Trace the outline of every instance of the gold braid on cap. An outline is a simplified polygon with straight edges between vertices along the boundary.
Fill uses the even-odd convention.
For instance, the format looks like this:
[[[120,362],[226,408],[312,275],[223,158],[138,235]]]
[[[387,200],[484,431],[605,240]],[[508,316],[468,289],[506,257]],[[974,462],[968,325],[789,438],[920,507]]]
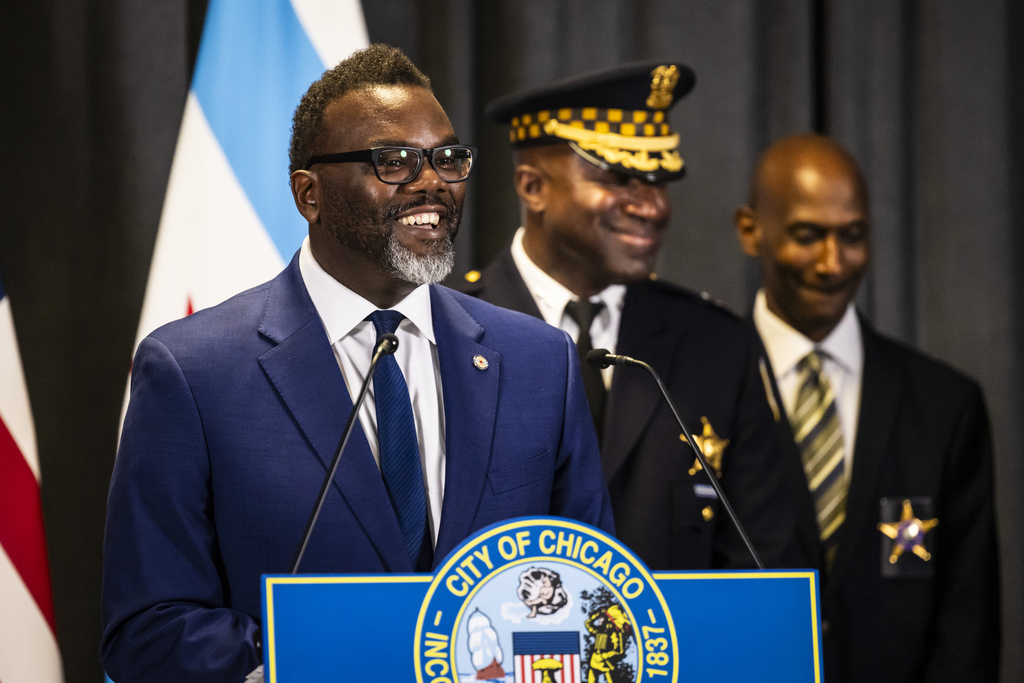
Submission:
[[[613,133],[603,133],[563,124],[554,119],[549,119],[543,126],[544,132],[552,136],[576,142],[581,148],[591,151],[610,163],[645,172],[653,172],[661,168],[671,172],[678,172],[683,166],[683,160],[676,150],[679,143],[679,134],[647,137],[626,136]],[[660,152],[660,157],[652,157],[648,152]]]

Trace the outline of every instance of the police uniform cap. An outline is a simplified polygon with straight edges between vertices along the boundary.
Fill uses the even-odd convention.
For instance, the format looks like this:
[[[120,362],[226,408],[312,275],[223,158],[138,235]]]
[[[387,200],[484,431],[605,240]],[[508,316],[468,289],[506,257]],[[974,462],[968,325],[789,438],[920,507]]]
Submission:
[[[601,167],[654,182],[679,178],[685,173],[684,163],[678,151],[679,135],[672,130],[668,120],[668,111],[693,88],[695,77],[693,71],[683,64],[670,62],[635,62],[564,79],[542,87],[506,95],[488,104],[484,112],[491,121],[510,125],[510,141],[514,148],[567,142],[577,154]]]

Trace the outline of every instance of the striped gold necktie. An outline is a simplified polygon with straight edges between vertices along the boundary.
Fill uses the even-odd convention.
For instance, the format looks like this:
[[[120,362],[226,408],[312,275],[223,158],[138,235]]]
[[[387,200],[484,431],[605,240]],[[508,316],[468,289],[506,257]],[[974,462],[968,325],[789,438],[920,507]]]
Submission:
[[[832,388],[826,376],[822,373],[823,355],[813,350],[799,362],[797,367],[804,377],[790,421],[796,443],[799,447],[810,490],[815,500],[818,526],[825,554],[826,572],[831,571],[836,549],[837,532],[845,519],[847,492],[843,438]]]

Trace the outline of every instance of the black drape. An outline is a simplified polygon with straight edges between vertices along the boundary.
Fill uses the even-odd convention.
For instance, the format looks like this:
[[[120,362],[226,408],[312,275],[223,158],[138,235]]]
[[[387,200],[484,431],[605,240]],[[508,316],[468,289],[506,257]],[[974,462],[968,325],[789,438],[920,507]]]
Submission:
[[[1016,36],[1024,29],[1024,10],[1019,3],[995,1],[790,0],[697,2],[692,0],[363,0],[370,39],[399,45],[429,75],[461,138],[481,147],[459,245],[459,271],[484,264],[519,225],[505,130],[484,121],[482,105],[500,94],[585,70],[637,59],[680,59],[695,68],[698,86],[672,113],[689,175],[671,189],[674,211],[670,235],[660,261],[660,276],[710,293],[739,311],[748,308],[756,281],[755,267],[741,256],[732,227],[732,211],[746,199],[750,168],[762,147],[781,134],[815,130],[834,136],[859,158],[868,178],[873,219],[873,265],[858,302],[878,327],[977,376],[986,392],[996,438],[1004,608],[1004,680],[1024,680],[1024,545],[1019,527],[1024,466],[1016,455],[1024,412],[1024,371],[1016,351],[1024,347],[1022,275],[1015,262],[1024,255],[1023,199],[1024,48]],[[60,640],[69,683],[100,681],[96,652],[99,630],[99,574],[104,507],[124,386],[165,187],[205,10],[204,0],[43,0],[0,5],[0,179],[0,271],[12,303],[37,429]]]

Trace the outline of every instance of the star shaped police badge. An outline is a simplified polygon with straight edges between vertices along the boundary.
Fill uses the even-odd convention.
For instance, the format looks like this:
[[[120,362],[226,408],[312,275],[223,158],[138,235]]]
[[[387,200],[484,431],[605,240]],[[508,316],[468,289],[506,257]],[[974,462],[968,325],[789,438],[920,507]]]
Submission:
[[[924,521],[917,518],[914,513],[911,501],[905,499],[902,504],[902,510],[899,522],[885,523],[879,523],[876,528],[894,541],[891,553],[888,559],[890,564],[895,564],[901,555],[908,550],[925,561],[930,560],[931,555],[924,546],[924,538],[927,532],[939,524],[938,518],[934,518]]]
[[[722,462],[726,446],[730,443],[730,439],[723,439],[716,434],[707,417],[702,416],[701,421],[703,425],[702,435],[697,435],[693,437],[709,465],[714,471],[716,476],[720,478],[722,473]],[[699,459],[695,458],[693,465],[688,472],[692,476],[703,469]],[[681,434],[680,439],[686,443],[686,437]]]

